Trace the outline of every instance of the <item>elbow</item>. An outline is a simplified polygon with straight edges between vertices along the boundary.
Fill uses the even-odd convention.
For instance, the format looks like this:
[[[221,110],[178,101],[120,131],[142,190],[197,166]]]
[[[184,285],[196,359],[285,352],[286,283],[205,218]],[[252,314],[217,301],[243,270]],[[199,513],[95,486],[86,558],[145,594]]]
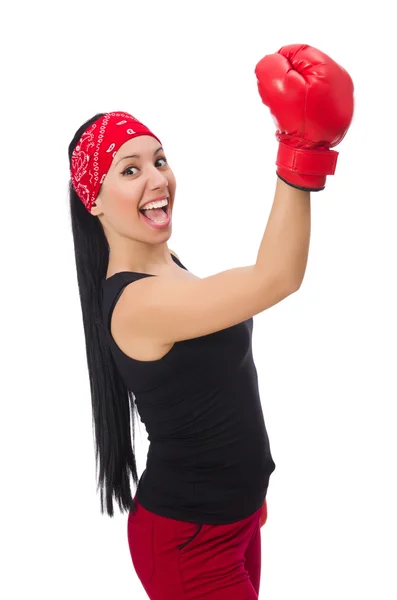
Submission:
[[[300,288],[303,282],[305,274],[305,269],[300,269],[293,272],[286,273],[284,278],[286,287],[289,291],[290,294],[297,292]]]
[[[290,295],[297,292],[300,288],[302,284],[303,280],[303,278],[299,279],[294,279],[288,280],[286,287],[288,291],[288,295]]]

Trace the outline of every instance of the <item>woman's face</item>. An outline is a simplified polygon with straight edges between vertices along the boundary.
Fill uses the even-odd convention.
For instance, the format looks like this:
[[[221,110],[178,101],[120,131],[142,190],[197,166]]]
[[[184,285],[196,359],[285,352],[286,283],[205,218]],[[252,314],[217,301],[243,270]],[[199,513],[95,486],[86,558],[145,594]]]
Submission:
[[[146,220],[139,209],[148,202],[164,196],[168,198],[169,205],[167,209],[170,215],[173,207],[176,187],[176,182],[173,172],[168,164],[165,154],[159,142],[151,136],[144,135],[134,138],[123,144],[119,149],[114,157],[110,168],[103,182],[94,206],[91,210],[91,214],[98,216],[101,221],[108,238],[116,235],[144,242],[160,243],[169,239],[172,230],[171,221],[168,226],[159,229],[153,228]]]

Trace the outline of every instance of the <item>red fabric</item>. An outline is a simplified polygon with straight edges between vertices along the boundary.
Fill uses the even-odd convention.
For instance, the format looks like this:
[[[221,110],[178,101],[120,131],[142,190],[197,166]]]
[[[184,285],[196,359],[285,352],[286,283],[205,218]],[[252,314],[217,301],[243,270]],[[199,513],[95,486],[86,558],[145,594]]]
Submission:
[[[135,500],[138,508],[134,514],[129,513],[127,524],[128,541],[132,562],[136,573],[149,598],[153,600],[195,600],[207,598],[214,600],[258,600],[261,570],[261,543],[260,520],[263,516],[266,503],[251,516],[231,524],[213,525],[186,522],[165,517],[150,512]]]
[[[268,514],[267,511],[267,505],[266,498],[261,509],[260,518],[260,527],[261,527],[266,523]]]
[[[130,114],[123,112],[111,112],[106,114],[91,125],[82,135],[72,154],[71,165],[71,178],[74,189],[89,212],[94,203],[115,155],[119,148],[126,142],[135,137],[143,135],[149,135],[161,142],[147,127]]]

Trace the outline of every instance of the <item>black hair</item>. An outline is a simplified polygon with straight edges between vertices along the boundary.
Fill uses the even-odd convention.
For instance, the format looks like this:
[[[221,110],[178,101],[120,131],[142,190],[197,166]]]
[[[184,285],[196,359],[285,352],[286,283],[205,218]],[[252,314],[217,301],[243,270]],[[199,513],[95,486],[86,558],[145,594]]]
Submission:
[[[135,442],[134,411],[137,411],[133,393],[127,388],[117,370],[106,337],[102,314],[102,280],[106,278],[109,256],[109,246],[101,223],[97,217],[90,214],[76,193],[70,179],[69,184],[69,193],[71,220],[79,294],[81,305],[91,394],[92,412],[95,442],[97,478],[100,489],[101,513],[106,512],[111,518],[114,514],[113,507],[113,496],[118,502],[121,512],[128,511],[135,513],[136,507],[130,488],[130,472],[136,487],[138,483],[135,455]],[[90,119],[77,130],[69,146],[68,152],[70,166],[73,151],[84,131],[105,113],[99,113]],[[131,444],[131,422],[133,446]]]

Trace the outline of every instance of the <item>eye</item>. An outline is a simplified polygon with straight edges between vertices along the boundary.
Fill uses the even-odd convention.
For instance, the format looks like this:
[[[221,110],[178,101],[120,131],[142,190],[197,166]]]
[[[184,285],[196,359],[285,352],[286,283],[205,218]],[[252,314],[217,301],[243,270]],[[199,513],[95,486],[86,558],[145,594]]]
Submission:
[[[140,170],[136,167],[132,166],[128,167],[122,172],[122,175],[133,175],[133,173],[131,173],[131,170]],[[159,157],[156,161],[156,166],[159,161],[164,161],[165,165],[160,165],[160,167],[163,166],[167,165],[167,159],[164,157]]]
[[[164,164],[167,164],[167,159],[165,157],[161,157],[156,161],[157,164],[157,162],[162,160],[166,163]]]
[[[123,177],[125,175],[130,175],[133,173],[129,172],[134,169],[139,170],[135,167],[131,166],[129,167],[122,172]]]

